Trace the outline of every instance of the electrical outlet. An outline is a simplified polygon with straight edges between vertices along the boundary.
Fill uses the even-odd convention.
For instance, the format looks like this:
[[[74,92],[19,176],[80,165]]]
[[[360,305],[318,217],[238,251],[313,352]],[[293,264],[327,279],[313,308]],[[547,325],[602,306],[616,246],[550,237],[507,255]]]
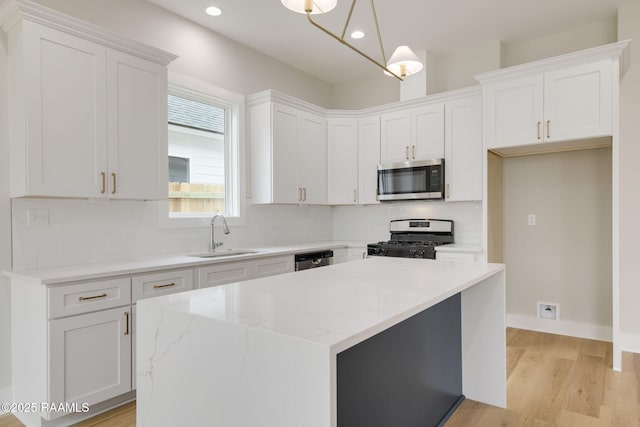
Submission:
[[[528,225],[531,226],[535,226],[536,224],[536,215],[534,214],[529,214],[528,217]]]
[[[559,303],[552,303],[538,302],[537,305],[538,318],[541,319],[557,320],[559,317]]]
[[[27,212],[28,216],[28,227],[39,226],[49,226],[49,213],[48,209],[29,208]]]

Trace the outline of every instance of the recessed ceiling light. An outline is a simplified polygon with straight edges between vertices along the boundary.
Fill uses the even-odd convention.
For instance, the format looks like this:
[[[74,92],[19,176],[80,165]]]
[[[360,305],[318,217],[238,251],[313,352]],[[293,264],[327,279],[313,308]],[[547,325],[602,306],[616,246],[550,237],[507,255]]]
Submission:
[[[365,35],[365,33],[361,31],[358,30],[351,33],[351,37],[354,39],[362,39]]]
[[[222,10],[219,7],[215,6],[210,6],[205,9],[205,11],[208,15],[215,16],[219,16],[222,14]]]

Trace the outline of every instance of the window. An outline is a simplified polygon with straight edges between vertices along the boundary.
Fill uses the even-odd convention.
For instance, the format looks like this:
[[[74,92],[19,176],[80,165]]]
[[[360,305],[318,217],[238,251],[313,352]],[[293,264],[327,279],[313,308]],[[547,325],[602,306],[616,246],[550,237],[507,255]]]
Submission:
[[[233,128],[237,125],[237,104],[217,98],[207,94],[170,86],[168,99],[169,209],[169,217],[208,217],[217,212],[223,213],[228,216],[238,216],[237,174],[238,168],[237,130]]]

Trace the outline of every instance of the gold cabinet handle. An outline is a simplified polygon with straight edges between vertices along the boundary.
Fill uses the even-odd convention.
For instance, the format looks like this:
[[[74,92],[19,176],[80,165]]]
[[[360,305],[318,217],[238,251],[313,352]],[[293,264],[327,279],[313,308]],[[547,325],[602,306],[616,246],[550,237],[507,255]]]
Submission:
[[[353,202],[356,203],[357,199],[357,190],[354,189],[353,192]]]
[[[124,336],[129,335],[129,312],[126,312],[124,313],[125,317],[125,331]]]
[[[550,137],[550,120],[547,120],[547,124],[546,122],[547,128],[547,139],[551,138]]]
[[[450,197],[450,185],[448,184],[446,184],[445,193],[445,198],[449,199],[448,198]]]
[[[412,148],[412,159],[415,159],[415,145],[413,145]]]
[[[79,297],[79,301],[83,301],[96,299],[108,297],[106,293],[102,293],[104,294],[92,296],[86,297]]]
[[[307,199],[307,189],[305,188],[303,188],[303,201],[306,201]]]
[[[104,194],[106,191],[106,174],[105,172],[101,172],[101,194]]]
[[[409,146],[406,146],[405,151],[405,157],[408,161],[409,159]]]
[[[172,287],[176,285],[175,283],[168,283],[170,284],[154,285],[153,288],[155,289],[159,289],[163,288]]]
[[[112,178],[112,182],[113,186],[112,189],[111,194],[115,194],[116,192],[116,175],[115,173],[111,173]]]
[[[541,138],[541,123],[539,120],[537,123],[537,139],[540,140]]]

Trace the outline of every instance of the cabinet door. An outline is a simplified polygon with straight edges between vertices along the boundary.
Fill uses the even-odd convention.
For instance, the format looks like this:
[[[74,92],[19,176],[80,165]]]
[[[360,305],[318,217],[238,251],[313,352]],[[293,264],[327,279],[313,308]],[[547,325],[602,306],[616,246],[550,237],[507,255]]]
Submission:
[[[85,402],[91,405],[131,391],[131,318],[130,306],[49,321],[50,352],[49,357],[49,402]],[[62,413],[51,413],[52,419],[65,414]]]
[[[137,312],[137,306],[133,304],[131,311],[130,327],[131,333],[131,389],[136,391],[137,385],[137,379],[136,381],[137,369],[136,364],[137,358],[136,341],[137,331],[136,324]]]
[[[445,121],[444,116],[445,108],[444,104],[435,104],[413,109],[411,112],[411,133],[410,160],[423,160],[444,158]]]
[[[482,154],[483,150],[482,143],[482,101],[480,95],[469,98],[446,103],[446,124],[445,165],[446,201],[482,200]]]
[[[544,83],[544,112],[545,116],[544,131],[544,137],[546,141],[556,141],[608,135],[612,134],[612,75],[611,60],[573,67],[545,74]]]
[[[531,144],[543,141],[543,76],[532,76],[488,85],[484,88],[485,102],[485,126],[487,149]]]
[[[328,129],[328,203],[332,205],[344,205],[355,204],[357,200],[358,176],[358,119],[329,119],[327,123]]]
[[[298,137],[298,161],[297,159],[299,181],[303,190],[303,198],[302,202],[306,204],[327,204],[327,134],[326,119],[309,113],[301,113],[300,130]]]
[[[402,112],[389,113],[381,115],[381,163],[407,162],[410,158],[410,149],[412,144],[411,137],[411,115],[409,111],[400,111]]]
[[[166,199],[168,188],[167,107],[167,76],[166,67],[120,52],[108,50],[108,116],[109,120],[108,135],[109,158],[108,165],[109,196],[114,198],[137,199]]]
[[[26,194],[33,196],[79,197],[100,197],[102,189],[102,171],[106,172],[107,160],[106,125],[106,69],[105,65],[106,51],[104,47],[59,31],[26,21],[24,25],[25,59],[25,77],[24,86],[26,91],[25,108],[26,119],[25,128],[21,132],[25,133],[27,143],[26,152],[27,176],[20,177],[27,180]]]
[[[360,119],[359,123],[358,154],[359,158],[358,162],[359,166],[358,190],[358,204],[372,204],[379,203],[376,198],[377,192],[377,168],[380,161],[380,115],[373,117]]]
[[[299,132],[299,121],[300,111],[274,103],[272,106],[272,163],[272,203],[289,203],[293,204],[300,203],[302,200],[300,189],[301,185],[298,178],[298,166],[297,162],[298,150],[297,144]]]

